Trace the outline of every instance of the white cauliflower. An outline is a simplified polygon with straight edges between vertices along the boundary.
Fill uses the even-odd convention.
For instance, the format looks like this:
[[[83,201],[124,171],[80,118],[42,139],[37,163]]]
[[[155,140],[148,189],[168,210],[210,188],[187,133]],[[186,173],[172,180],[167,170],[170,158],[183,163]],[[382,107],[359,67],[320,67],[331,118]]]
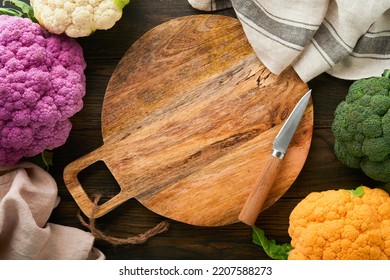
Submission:
[[[122,10],[131,0],[31,0],[30,3],[34,11],[34,16],[42,26],[50,32],[56,34],[60,34],[64,33],[70,37],[74,38],[88,36],[96,30],[106,30],[112,28],[115,24],[122,16]]]

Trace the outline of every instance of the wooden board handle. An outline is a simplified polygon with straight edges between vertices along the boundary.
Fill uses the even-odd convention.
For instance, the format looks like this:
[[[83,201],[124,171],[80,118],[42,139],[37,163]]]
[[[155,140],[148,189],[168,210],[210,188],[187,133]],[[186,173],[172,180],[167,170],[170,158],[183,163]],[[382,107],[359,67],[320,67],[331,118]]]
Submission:
[[[271,155],[269,155],[264,168],[257,179],[255,184],[240,213],[238,219],[248,225],[253,226],[255,223],[257,218],[263,207],[269,193],[271,189],[278,174],[281,159],[275,157]]]
[[[105,146],[103,146],[84,156],[71,163],[65,167],[64,172],[64,180],[67,187],[70,193],[74,198],[76,202],[84,214],[90,218],[91,218],[92,211],[95,206],[90,198],[81,185],[77,177],[80,172],[98,161],[104,161],[104,156],[107,152]],[[95,211],[94,218],[100,217],[115,208],[123,202],[129,199],[127,192],[120,191],[119,193],[103,204],[97,206]]]

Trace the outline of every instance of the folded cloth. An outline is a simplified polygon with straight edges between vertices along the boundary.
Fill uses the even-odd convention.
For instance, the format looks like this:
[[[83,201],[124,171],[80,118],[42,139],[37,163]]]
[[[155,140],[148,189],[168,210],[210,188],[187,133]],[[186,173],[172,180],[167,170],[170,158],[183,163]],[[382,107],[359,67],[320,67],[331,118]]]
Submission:
[[[380,76],[383,70],[390,67],[390,0],[377,1],[355,0],[300,0],[294,1],[278,0],[188,0],[194,8],[211,11],[227,7],[232,4],[237,16],[241,23],[247,37],[255,52],[264,65],[274,74],[278,74],[291,65],[303,81],[307,82],[322,73],[326,72],[336,77],[344,79],[357,79],[372,76]]]
[[[92,234],[76,228],[49,223],[47,222],[53,210],[59,202],[57,194],[57,185],[53,178],[46,171],[31,163],[22,163],[18,165],[10,167],[0,167],[0,259],[33,260],[59,260],[106,259],[101,251],[93,247],[94,239]]]

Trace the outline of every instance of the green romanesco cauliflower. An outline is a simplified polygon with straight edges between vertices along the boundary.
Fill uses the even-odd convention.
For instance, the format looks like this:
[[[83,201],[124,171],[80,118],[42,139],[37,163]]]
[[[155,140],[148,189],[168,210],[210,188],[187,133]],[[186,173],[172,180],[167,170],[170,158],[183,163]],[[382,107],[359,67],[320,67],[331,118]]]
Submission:
[[[385,182],[390,182],[390,70],[385,70],[382,77],[373,77],[357,80],[350,87],[346,98],[336,107],[332,129],[333,134],[335,137],[335,143],[334,150],[337,157],[342,163],[351,168],[360,168],[366,175],[375,180]]]
[[[106,30],[112,28],[115,24],[122,16],[122,10],[131,0],[55,0],[30,0],[30,3],[34,11],[34,14],[39,23],[50,32],[56,34],[60,34],[64,33],[70,37],[74,37],[75,38],[88,36],[97,30]]]

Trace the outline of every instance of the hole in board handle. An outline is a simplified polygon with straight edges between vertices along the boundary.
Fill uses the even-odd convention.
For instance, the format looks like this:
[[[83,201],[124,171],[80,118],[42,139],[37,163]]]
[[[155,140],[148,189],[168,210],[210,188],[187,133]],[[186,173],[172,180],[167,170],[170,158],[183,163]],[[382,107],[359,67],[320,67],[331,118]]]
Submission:
[[[101,196],[98,205],[101,205],[106,202],[119,193],[121,189],[119,185],[104,162],[102,161],[98,161],[93,164],[82,170],[78,174],[78,180],[92,202],[95,195],[100,194]]]

